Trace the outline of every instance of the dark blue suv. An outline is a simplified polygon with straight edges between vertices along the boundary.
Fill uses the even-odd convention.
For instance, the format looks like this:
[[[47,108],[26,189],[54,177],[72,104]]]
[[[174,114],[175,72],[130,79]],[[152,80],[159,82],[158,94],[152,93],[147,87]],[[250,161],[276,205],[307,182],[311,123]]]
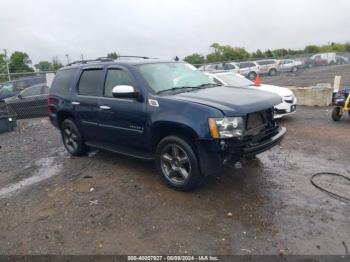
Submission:
[[[281,98],[271,93],[255,90],[219,86],[194,67],[186,63],[156,59],[140,59],[126,60],[121,58],[117,60],[103,59],[77,62],[60,69],[55,77],[49,96],[49,113],[52,123],[61,130],[63,142],[69,153],[75,156],[83,155],[89,147],[102,149],[146,160],[154,160],[160,174],[168,185],[179,190],[189,190],[199,185],[205,177],[222,175],[224,162],[236,162],[244,158],[250,158],[276,145],[286,133],[286,128],[280,128],[273,118],[273,107],[281,102]]]

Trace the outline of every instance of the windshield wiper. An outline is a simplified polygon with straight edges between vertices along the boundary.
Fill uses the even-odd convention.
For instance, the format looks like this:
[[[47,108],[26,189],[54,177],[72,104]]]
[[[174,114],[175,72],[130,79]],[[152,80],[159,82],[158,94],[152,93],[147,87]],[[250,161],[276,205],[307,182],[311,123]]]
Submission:
[[[174,87],[167,89],[156,92],[159,93],[157,94],[169,91],[173,91],[187,89],[200,89],[210,87],[221,86],[220,84],[210,83],[204,83],[206,84],[202,84],[197,86],[184,86]]]

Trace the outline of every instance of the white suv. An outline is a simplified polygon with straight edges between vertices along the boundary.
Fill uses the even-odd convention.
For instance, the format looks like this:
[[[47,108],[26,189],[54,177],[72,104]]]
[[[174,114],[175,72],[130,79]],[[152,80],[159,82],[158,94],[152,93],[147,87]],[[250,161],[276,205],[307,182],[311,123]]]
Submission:
[[[248,62],[240,62],[238,65],[240,69],[239,68],[239,73],[244,76],[251,80],[254,80],[259,73],[260,75],[260,70],[259,66],[256,62],[250,61],[246,61]]]

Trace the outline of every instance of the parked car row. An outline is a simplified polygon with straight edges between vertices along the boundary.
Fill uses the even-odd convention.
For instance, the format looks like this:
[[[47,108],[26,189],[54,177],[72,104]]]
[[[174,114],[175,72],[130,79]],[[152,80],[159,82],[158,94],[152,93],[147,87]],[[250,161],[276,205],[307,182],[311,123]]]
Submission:
[[[210,72],[215,73],[219,72],[228,71],[241,74],[251,80],[255,79],[257,75],[266,75],[273,76],[279,73],[284,72],[289,72],[296,73],[300,69],[305,68],[310,68],[315,66],[319,66],[339,64],[345,64],[349,63],[349,58],[343,56],[337,55],[333,52],[326,53],[322,53],[313,55],[305,60],[298,59],[283,59],[279,60],[275,59],[265,59],[254,61],[233,62],[229,62],[213,63],[200,66],[199,70],[206,72]]]

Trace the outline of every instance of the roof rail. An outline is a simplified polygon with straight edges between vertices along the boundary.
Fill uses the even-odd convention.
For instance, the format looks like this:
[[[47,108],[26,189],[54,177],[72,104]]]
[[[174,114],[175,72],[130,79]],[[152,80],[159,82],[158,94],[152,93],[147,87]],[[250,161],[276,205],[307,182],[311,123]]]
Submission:
[[[110,62],[115,60],[115,59],[107,57],[99,57],[99,58],[88,60],[79,60],[72,62],[66,65],[69,66],[77,64],[84,64],[92,62]],[[151,59],[150,57],[142,56],[123,56],[125,55],[119,56],[118,54],[117,59],[122,58],[136,58],[147,59]]]
[[[137,58],[148,59],[152,59],[150,57],[142,56],[127,56],[121,55],[120,57],[118,54],[117,59],[120,58]]]
[[[69,66],[76,64],[85,64],[91,62],[107,62],[114,61],[114,59],[106,57],[100,57],[100,58],[88,60],[79,60],[72,62],[66,65]]]

